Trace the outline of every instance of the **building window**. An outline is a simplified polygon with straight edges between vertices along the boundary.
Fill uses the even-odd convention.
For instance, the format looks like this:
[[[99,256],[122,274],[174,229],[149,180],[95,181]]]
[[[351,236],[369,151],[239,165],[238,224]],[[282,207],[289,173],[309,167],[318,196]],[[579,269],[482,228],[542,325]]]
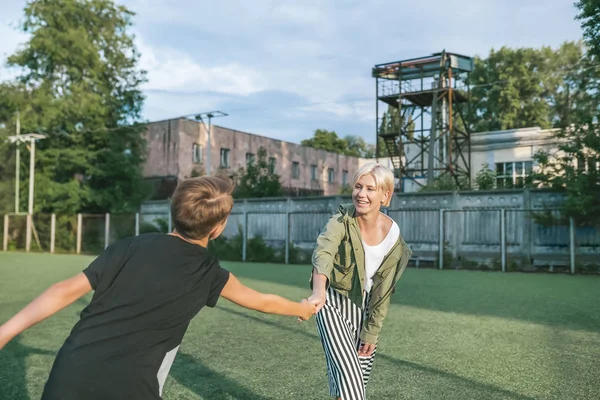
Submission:
[[[197,164],[202,162],[202,146],[196,143],[193,144],[192,153],[192,159],[193,163]]]
[[[329,168],[328,171],[328,182],[330,183],[334,182],[334,170],[333,168]]]
[[[523,162],[512,162],[496,163],[496,184],[497,188],[523,188],[528,182],[528,178],[531,176],[533,168],[533,161],[525,161]]]
[[[300,175],[300,171],[299,162],[293,162],[292,165],[292,179],[298,179]]]
[[[342,185],[348,185],[348,171],[344,170],[343,169],[342,176]]]
[[[317,179],[317,166],[315,165],[311,165],[311,171],[310,169],[311,175],[311,180],[316,181]]]
[[[270,157],[269,160],[269,169],[270,173],[275,173],[276,165],[276,158],[274,157]]]
[[[230,157],[229,159],[230,150],[226,148],[221,148],[220,157],[220,167],[225,168],[229,168],[230,164]]]
[[[255,159],[255,155],[252,153],[246,153],[246,165],[250,165],[250,164],[254,163]]]

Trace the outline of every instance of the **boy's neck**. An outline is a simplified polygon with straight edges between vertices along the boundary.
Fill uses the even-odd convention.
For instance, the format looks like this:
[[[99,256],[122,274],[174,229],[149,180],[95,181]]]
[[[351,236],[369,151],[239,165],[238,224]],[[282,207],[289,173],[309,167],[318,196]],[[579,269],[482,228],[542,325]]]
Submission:
[[[186,238],[181,235],[175,230],[168,234],[179,238],[180,239],[193,244],[198,245],[205,248],[208,246],[208,240],[209,242],[208,236],[205,237],[201,239],[190,239]]]

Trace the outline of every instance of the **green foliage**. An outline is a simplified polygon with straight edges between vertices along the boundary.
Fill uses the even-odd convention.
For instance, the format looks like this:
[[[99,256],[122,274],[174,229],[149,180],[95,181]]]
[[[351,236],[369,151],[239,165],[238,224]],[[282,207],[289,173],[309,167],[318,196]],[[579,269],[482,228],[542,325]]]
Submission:
[[[343,185],[340,191],[340,195],[351,195],[353,190],[351,186],[348,183],[347,185]]]
[[[475,68],[470,78],[472,87],[472,105],[475,113],[471,130],[475,132],[522,128],[536,126],[547,128],[558,126],[566,111],[572,107],[573,103],[581,92],[573,92],[585,75],[593,74],[597,75],[600,71],[588,71],[583,76],[581,65],[583,57],[583,48],[581,43],[566,42],[555,50],[549,47],[535,48],[514,48],[502,47],[499,51],[492,50],[486,59],[475,58]]]
[[[366,143],[364,139],[361,137],[353,135],[348,135],[340,139],[335,131],[329,131],[322,129],[317,129],[312,138],[303,140],[301,141],[301,145],[331,152],[355,157],[370,158],[375,157],[375,146],[372,144]]]
[[[379,134],[384,135],[388,134],[403,135],[403,140],[409,139],[410,140],[414,139],[414,132],[415,124],[411,117],[407,121],[403,114],[402,116],[397,108],[389,106],[387,111],[384,112],[381,123],[379,127]],[[379,157],[385,157],[390,154],[382,137],[378,137],[378,145]],[[397,147],[401,145],[400,141],[400,135],[396,140]]]
[[[240,227],[237,234],[229,238],[222,236],[209,242],[208,249],[209,253],[215,256],[221,260],[232,261],[242,261],[243,255],[243,235]],[[268,245],[261,236],[256,236],[248,239],[247,244],[247,261],[252,262],[262,262],[283,263],[285,260],[285,248],[274,248]],[[309,263],[312,252],[301,249],[290,243],[289,248],[289,262],[292,264],[304,264]]]
[[[495,188],[496,182],[496,172],[489,168],[488,163],[483,163],[480,171],[476,174],[475,181],[476,187],[480,190],[490,190]]]
[[[267,160],[267,152],[263,147],[259,147],[256,161],[250,162],[245,168],[240,168],[236,178],[238,181],[234,193],[234,197],[238,198],[279,197],[282,192],[278,174],[276,174]]]
[[[600,65],[598,35],[598,28],[600,28],[600,8],[586,0],[576,3],[581,12],[577,18],[582,21],[584,35],[589,51],[588,55],[582,59],[565,94],[567,106],[561,116],[559,128],[556,134],[559,152],[552,154],[540,152],[534,157],[540,166],[534,175],[535,182],[538,186],[552,188],[566,193],[566,198],[562,205],[562,217],[573,217],[578,226],[600,226]]]
[[[579,11],[579,13],[576,18],[577,20],[581,21],[581,25],[583,30],[583,35],[587,45],[589,54],[591,58],[597,61],[600,61],[600,6],[597,0],[580,0],[574,4]]]
[[[38,132],[46,134],[47,138],[38,143],[36,155],[36,212],[53,212],[69,214],[81,211],[97,213],[134,211],[147,196],[150,189],[142,179],[141,166],[145,153],[145,144],[140,133],[146,127],[135,123],[139,118],[143,100],[139,85],[145,81],[145,72],[136,68],[139,56],[133,43],[133,36],[127,33],[133,13],[109,0],[36,0],[27,3],[20,29],[29,36],[29,40],[7,59],[8,66],[22,72],[15,81],[0,84],[0,122],[4,122],[11,134],[15,132],[15,111],[20,110],[22,132]],[[0,171],[0,181],[10,181],[11,172]],[[22,145],[22,163],[27,166],[29,155]],[[21,175],[25,177],[22,187],[27,187],[26,173]]]
[[[466,177],[458,177],[460,185],[457,183],[456,178],[447,173],[446,173],[433,180],[433,182],[427,184],[420,188],[419,192],[449,191],[458,191],[462,188],[464,190],[468,190],[468,182]]]

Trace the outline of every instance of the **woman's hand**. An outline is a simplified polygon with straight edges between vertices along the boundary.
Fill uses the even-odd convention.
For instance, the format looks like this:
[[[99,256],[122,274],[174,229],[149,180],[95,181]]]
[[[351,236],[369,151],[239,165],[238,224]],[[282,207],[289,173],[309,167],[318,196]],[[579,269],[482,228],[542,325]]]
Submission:
[[[326,299],[326,294],[324,291],[320,291],[316,290],[318,291],[313,291],[313,293],[308,299],[304,300],[310,304],[314,307],[314,314],[318,313],[321,308],[325,305]],[[298,317],[298,321],[301,322],[304,320]]]
[[[318,313],[325,304],[326,300],[326,295],[325,291],[316,290],[318,291],[313,291],[312,295],[307,299],[308,302],[314,305],[315,305],[316,309],[315,313]]]
[[[364,357],[370,357],[376,349],[376,345],[363,342],[360,347],[358,353],[359,356]]]

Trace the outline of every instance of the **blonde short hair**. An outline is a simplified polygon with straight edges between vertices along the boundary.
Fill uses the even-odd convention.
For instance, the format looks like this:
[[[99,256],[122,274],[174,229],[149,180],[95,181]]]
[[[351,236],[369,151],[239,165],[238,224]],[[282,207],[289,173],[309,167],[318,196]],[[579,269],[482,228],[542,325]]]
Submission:
[[[382,205],[387,208],[390,204],[394,190],[394,174],[390,169],[375,162],[369,162],[360,167],[353,177],[353,186],[365,175],[372,175],[375,181],[377,190],[384,191],[390,191],[390,195],[387,200]]]
[[[214,228],[228,217],[233,207],[233,201],[232,194],[234,186],[230,179],[216,176],[203,176],[184,180],[178,185],[171,200],[171,215],[173,224],[177,232],[188,239],[201,239],[207,236]]]

